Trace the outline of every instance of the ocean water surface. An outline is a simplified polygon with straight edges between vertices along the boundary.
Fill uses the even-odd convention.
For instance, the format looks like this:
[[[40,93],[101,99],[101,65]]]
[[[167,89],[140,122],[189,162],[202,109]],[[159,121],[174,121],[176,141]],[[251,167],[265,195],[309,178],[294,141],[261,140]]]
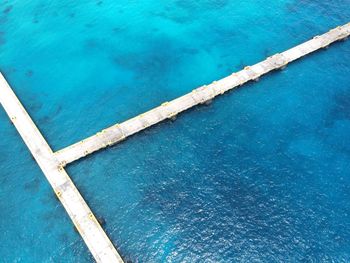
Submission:
[[[350,262],[350,41],[333,44],[328,50],[318,52],[290,65],[284,70],[269,75],[217,99],[209,107],[198,107],[180,116],[176,122],[164,122],[117,145],[68,166],[67,170],[95,214],[106,221],[104,228],[125,260],[133,262]],[[5,76],[52,147],[58,150],[113,124],[120,122],[203,85],[307,40],[332,28],[350,21],[350,0],[318,1],[314,0],[244,1],[214,0],[141,1],[111,0],[81,1],[5,0],[0,3],[0,70]],[[1,108],[0,116],[0,262],[94,262],[91,256],[25,145]]]

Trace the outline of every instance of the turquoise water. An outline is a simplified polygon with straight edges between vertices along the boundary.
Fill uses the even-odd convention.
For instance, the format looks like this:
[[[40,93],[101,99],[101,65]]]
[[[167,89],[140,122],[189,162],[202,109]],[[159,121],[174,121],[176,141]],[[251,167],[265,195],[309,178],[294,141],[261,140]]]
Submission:
[[[284,71],[271,74],[258,82],[219,98],[210,107],[199,107],[184,114],[174,123],[166,122],[139,134],[120,144],[69,166],[67,170],[94,212],[106,221],[105,229],[124,258],[134,262],[350,262],[350,147],[348,141],[350,130],[350,41],[335,44],[326,51],[321,51],[291,65]],[[350,1],[229,1],[225,0],[187,1],[112,1],[8,1],[0,2],[0,68],[53,148],[57,150],[108,126],[124,120],[198,87],[295,45],[350,20]],[[0,223],[0,262],[93,262],[80,236],[74,231],[69,219],[54,195],[48,183],[4,113],[0,110]]]

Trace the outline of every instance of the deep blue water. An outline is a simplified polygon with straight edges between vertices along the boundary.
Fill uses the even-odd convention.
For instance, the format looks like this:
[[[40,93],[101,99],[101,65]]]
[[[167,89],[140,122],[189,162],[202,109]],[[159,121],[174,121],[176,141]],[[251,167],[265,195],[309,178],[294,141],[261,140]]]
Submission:
[[[208,107],[198,107],[180,116],[175,123],[165,122],[137,135],[118,145],[69,166],[67,170],[96,215],[105,219],[105,229],[124,258],[136,262],[350,262],[350,41],[339,43],[290,65],[283,71],[270,74],[257,83],[249,84],[216,100]],[[108,126],[124,120],[187,92],[198,86],[210,82],[293,46],[334,27],[350,21],[350,1],[283,0],[279,1],[178,0],[174,1],[79,1],[7,0],[0,2],[0,68],[44,135],[55,150],[71,144]],[[92,262],[92,258],[29,152],[1,108],[0,118],[0,262]]]

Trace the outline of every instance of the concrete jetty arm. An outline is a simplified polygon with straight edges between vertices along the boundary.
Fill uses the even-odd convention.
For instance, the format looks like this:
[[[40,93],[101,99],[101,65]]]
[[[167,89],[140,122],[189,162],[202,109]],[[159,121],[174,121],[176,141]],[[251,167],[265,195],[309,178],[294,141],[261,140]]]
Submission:
[[[246,67],[240,71],[208,85],[197,88],[191,92],[169,102],[166,102],[159,106],[122,123],[110,127],[88,138],[54,153],[0,72],[0,102],[48,180],[86,244],[93,256],[97,262],[124,262],[103,230],[85,201],[64,169],[65,165],[106,147],[111,146],[140,131],[145,129],[166,119],[174,119],[180,113],[197,105],[208,103],[217,96],[242,85],[249,81],[256,80],[271,71],[278,69],[282,69],[289,63],[318,50],[327,47],[334,42],[348,38],[350,34],[350,23],[343,26],[335,28],[324,34],[316,37],[284,52],[270,57],[254,65]]]
[[[58,160],[30,117],[0,72],[0,102],[17,130],[21,136],[55,192],[58,198],[64,207],[86,244],[93,256],[97,262],[123,262],[121,258],[81,195]]]
[[[63,166],[106,147],[113,145],[138,132],[162,121],[166,119],[173,119],[180,113],[199,104],[207,103],[217,96],[242,85],[251,80],[255,80],[271,71],[284,68],[289,63],[318,50],[327,47],[334,42],[348,38],[350,34],[350,23],[336,28],[335,28],[324,34],[316,37],[284,52],[273,56],[252,66],[247,66],[242,70],[218,81],[214,81],[212,84],[198,88],[187,94],[169,102],[165,102],[160,106],[122,123],[117,124],[79,142],[54,153],[56,157]]]

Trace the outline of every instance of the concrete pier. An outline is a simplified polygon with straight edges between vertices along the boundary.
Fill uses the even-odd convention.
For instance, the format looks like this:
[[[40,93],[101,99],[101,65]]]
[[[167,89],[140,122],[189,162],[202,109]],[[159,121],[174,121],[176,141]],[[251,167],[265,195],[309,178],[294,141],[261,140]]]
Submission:
[[[350,34],[350,23],[343,26],[335,28],[324,34],[316,37],[284,52],[270,57],[263,61],[251,66],[247,66],[242,70],[218,81],[214,81],[212,84],[198,88],[187,94],[169,102],[165,102],[160,106],[131,119],[103,130],[92,136],[55,153],[56,158],[63,166],[99,150],[117,143],[134,134],[166,119],[174,120],[176,115],[199,104],[205,104],[211,101],[215,97],[244,84],[249,81],[253,80],[257,81],[262,76],[273,70],[282,69],[289,63],[320,49],[326,48],[334,42],[347,39]]]
[[[320,49],[326,48],[334,42],[347,39],[350,34],[350,23],[343,26],[338,27],[284,52],[270,57],[263,61],[251,66],[247,66],[242,70],[229,76],[205,86],[200,87],[187,94],[157,107],[122,123],[110,127],[88,138],[54,153],[0,72],[0,102],[23,139],[51,185],[92,254],[97,262],[123,262],[120,256],[105,233],[75,186],[64,169],[66,165],[99,150],[117,143],[134,134],[166,119],[175,120],[178,114],[200,104],[209,104],[215,97],[235,88],[241,86],[249,81],[257,81],[262,76],[273,70],[282,69],[289,63]]]
[[[116,250],[100,225],[84,200],[55,155],[18,99],[0,72],[0,102],[23,139],[30,151],[42,170],[55,192],[57,196],[69,215],[93,256],[97,262],[123,262]]]

